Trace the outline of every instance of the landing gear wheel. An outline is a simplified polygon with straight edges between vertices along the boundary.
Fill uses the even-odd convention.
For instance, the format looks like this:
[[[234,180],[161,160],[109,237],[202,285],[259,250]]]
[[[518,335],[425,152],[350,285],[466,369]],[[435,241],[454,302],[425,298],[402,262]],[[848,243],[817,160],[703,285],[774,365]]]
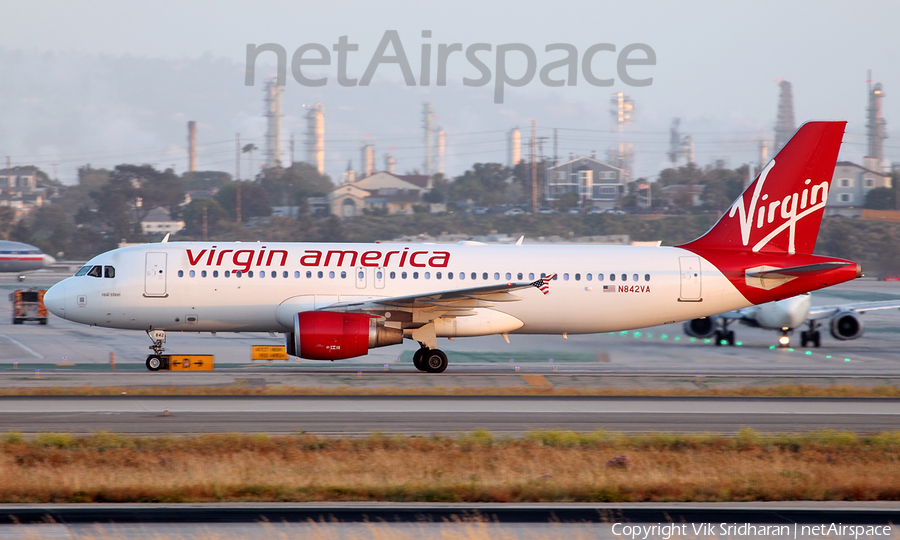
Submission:
[[[423,357],[426,370],[430,373],[442,373],[447,368],[448,362],[446,354],[439,350],[435,349],[429,349]]]
[[[153,371],[159,371],[162,365],[162,361],[160,357],[155,355],[149,355],[146,360],[146,366],[148,370]]]
[[[723,341],[725,340],[725,336],[723,331],[719,330],[716,330],[715,335],[715,345],[717,346],[721,346]]]
[[[806,348],[808,343],[813,340],[812,339],[809,331],[802,331],[801,334],[801,346],[802,348]]]
[[[423,347],[418,350],[414,353],[413,359],[413,363],[417,370],[422,371],[427,371],[426,366],[424,360],[424,356],[429,352],[428,348]]]
[[[812,331],[811,336],[811,341],[814,347],[819,348],[820,346],[820,340],[821,336],[820,332],[816,330],[817,331]]]
[[[725,332],[725,338],[729,346],[734,346],[735,344],[735,335],[734,331],[730,331]]]

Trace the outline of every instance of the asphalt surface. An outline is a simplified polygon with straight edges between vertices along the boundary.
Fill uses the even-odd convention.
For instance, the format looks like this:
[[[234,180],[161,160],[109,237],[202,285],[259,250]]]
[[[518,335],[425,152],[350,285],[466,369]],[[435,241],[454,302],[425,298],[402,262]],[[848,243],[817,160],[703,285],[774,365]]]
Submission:
[[[149,396],[84,397],[0,397],[0,430],[28,433],[60,431],[82,433],[101,431],[136,434],[186,434],[220,432],[267,433],[305,432],[328,435],[365,435],[374,431],[407,434],[453,433],[482,428],[499,434],[520,435],[532,429],[587,431],[602,429],[625,432],[653,431],[734,433],[744,426],[764,432],[793,432],[825,429],[870,432],[900,429],[900,399],[807,398],[775,398],[541,397],[379,396]]]

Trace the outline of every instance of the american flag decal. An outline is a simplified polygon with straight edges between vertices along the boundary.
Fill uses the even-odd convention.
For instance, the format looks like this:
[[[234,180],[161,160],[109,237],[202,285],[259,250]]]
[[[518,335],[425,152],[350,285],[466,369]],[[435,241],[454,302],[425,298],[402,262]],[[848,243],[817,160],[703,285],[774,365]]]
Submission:
[[[554,274],[549,276],[541,278],[532,283],[532,287],[533,286],[541,290],[544,295],[547,295],[549,292],[549,282],[555,278],[557,274]]]
[[[616,292],[616,289],[614,285],[603,285],[602,292],[607,293],[612,293]]]

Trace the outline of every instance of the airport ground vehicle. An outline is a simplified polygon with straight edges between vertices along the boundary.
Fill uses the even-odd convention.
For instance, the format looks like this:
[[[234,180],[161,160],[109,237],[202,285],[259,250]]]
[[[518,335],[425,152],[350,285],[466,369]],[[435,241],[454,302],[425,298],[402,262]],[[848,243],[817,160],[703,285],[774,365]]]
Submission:
[[[20,289],[10,293],[10,300],[13,305],[13,313],[12,322],[17,325],[27,321],[35,321],[43,325],[47,325],[48,315],[47,310],[44,304],[43,300],[46,290],[30,289]]]

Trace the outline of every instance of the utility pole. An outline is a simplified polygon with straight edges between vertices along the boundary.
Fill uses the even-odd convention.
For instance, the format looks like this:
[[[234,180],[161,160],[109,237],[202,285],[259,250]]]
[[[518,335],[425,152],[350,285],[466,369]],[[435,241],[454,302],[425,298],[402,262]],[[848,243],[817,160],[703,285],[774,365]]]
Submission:
[[[294,154],[295,144],[294,135],[295,134],[291,133],[290,138],[290,164],[292,168],[294,164]]]
[[[10,156],[6,156],[7,180],[7,203],[8,208],[12,208],[11,201],[12,184],[11,169],[11,160]]]
[[[536,120],[532,120],[531,126],[532,124],[531,151],[532,187],[532,214],[537,215],[537,165],[535,160],[536,140]]]
[[[558,163],[558,129],[554,128],[553,140],[554,152],[554,157],[553,162],[554,168]]]
[[[236,220],[239,224],[241,221],[241,190],[240,167],[240,157],[241,153],[240,138],[240,133],[237,133],[237,154],[236,158],[237,168],[237,180],[236,203]],[[251,166],[252,168],[252,161]]]
[[[204,243],[208,238],[208,223],[207,212],[208,208],[205,204],[202,209],[202,229]]]

